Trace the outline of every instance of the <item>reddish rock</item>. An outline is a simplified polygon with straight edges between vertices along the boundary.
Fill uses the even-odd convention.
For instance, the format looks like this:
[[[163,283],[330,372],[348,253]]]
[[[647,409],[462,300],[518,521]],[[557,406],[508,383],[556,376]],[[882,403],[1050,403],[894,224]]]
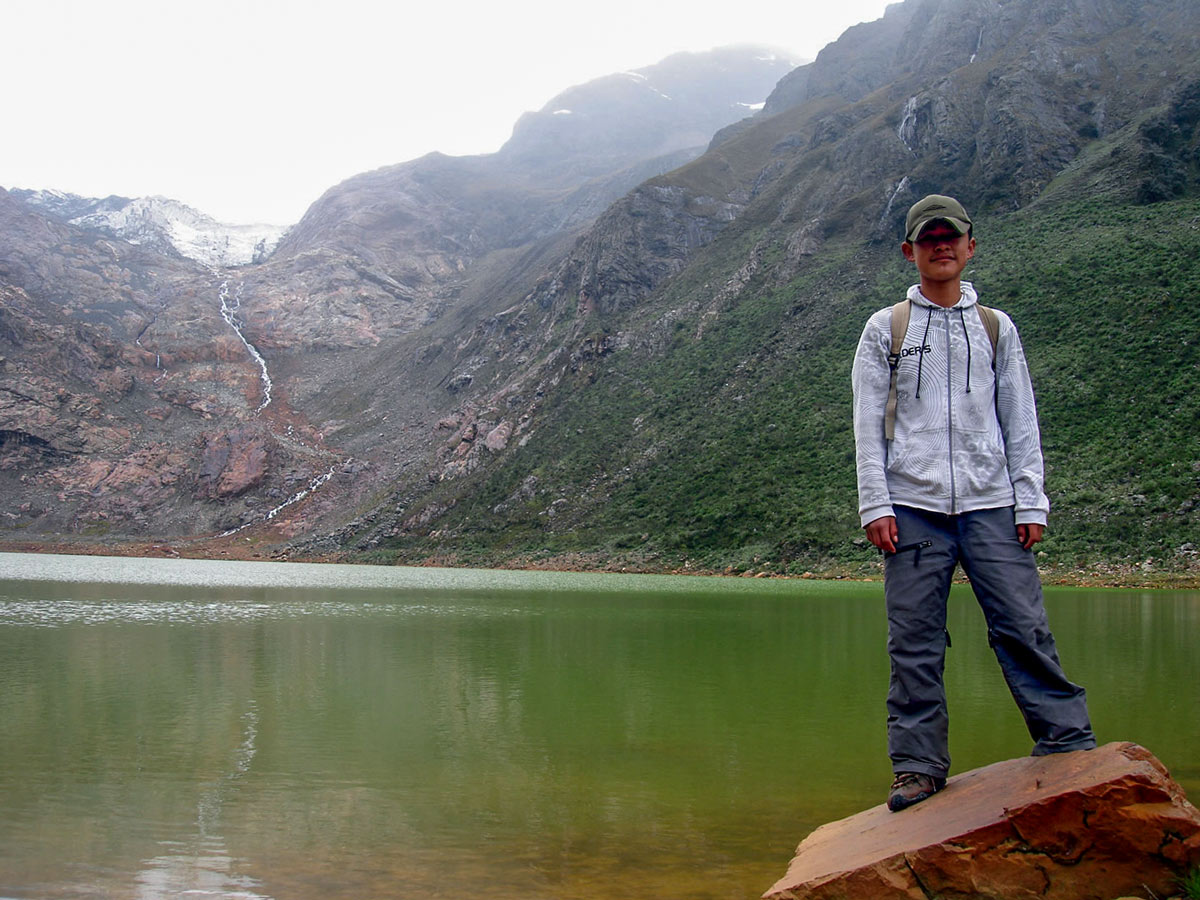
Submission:
[[[1095,750],[1006,761],[951,777],[942,793],[897,814],[882,805],[817,829],[801,843],[786,875],[763,896],[769,900],[842,900],[849,897],[876,900],[967,900],[1107,900],[1129,894],[1167,896],[1176,892],[1175,878],[1200,862],[1200,815],[1160,762],[1145,749],[1133,743],[1111,743]]]
[[[251,427],[247,426],[208,435],[201,459],[201,466],[198,479],[200,496],[223,499],[239,495],[260,483],[266,475],[269,461],[268,437]]]

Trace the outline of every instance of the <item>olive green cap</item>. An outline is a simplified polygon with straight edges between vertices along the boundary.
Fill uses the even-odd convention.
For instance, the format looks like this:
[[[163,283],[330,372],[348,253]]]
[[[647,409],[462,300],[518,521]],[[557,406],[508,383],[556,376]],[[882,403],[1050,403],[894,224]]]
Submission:
[[[907,214],[905,234],[906,242],[914,242],[927,225],[934,221],[944,221],[951,225],[959,234],[966,234],[970,231],[972,223],[963,206],[954,198],[942,195],[933,194],[925,197],[913,205]]]

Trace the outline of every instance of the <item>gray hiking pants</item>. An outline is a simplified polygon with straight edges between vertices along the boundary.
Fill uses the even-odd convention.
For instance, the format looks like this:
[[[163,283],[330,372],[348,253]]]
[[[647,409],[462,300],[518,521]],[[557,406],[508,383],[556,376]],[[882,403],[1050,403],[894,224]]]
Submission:
[[[986,619],[989,641],[1034,742],[1033,755],[1094,748],[1096,743],[1091,727],[1083,688],[1069,682],[1061,667],[1044,608],[1041,584],[1032,553],[1019,545],[1012,508],[986,509],[950,516],[897,505],[898,551],[885,558],[885,591],[889,628],[888,647],[891,664],[891,680],[888,698],[888,748],[894,772],[915,772],[945,778],[949,770],[948,717],[943,674],[948,635],[946,629],[947,603],[954,567],[962,564]]]

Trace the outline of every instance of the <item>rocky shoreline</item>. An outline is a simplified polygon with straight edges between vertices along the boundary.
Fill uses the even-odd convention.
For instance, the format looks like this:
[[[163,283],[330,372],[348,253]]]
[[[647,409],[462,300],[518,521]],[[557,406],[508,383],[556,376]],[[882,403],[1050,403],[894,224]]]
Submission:
[[[478,568],[595,573],[659,574],[723,577],[882,582],[882,565],[876,562],[861,564],[833,564],[798,573],[784,573],[767,566],[742,570],[709,568],[692,562],[608,555],[598,552],[580,552],[481,559],[444,552],[386,560],[377,555],[348,552],[317,554],[298,553],[292,548],[241,535],[185,541],[101,541],[60,536],[45,541],[0,539],[0,552],[257,561],[271,560],[297,562],[383,565],[388,564],[423,567]],[[1182,567],[1156,568],[1122,560],[1079,567],[1040,565],[1043,583],[1051,586],[1122,589],[1200,590],[1200,563],[1192,562]],[[962,584],[967,581],[960,572],[956,577]]]

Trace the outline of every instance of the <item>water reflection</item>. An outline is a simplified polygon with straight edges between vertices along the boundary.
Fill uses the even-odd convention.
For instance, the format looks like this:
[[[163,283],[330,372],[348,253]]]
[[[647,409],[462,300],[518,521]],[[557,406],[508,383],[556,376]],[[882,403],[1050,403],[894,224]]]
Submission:
[[[136,875],[137,890],[135,896],[141,900],[159,900],[166,897],[210,897],[228,900],[268,900],[265,895],[257,893],[252,889],[258,885],[253,879],[237,876],[232,871],[233,862],[220,838],[199,838],[191,842],[162,842],[164,854],[144,862],[145,868]]]
[[[880,802],[889,777],[883,731],[887,668],[880,587],[867,585],[657,579],[604,581],[511,573],[455,573],[448,588],[428,573],[374,571],[348,590],[330,586],[328,566],[307,586],[290,567],[282,583],[253,583],[238,566],[219,579],[204,565],[191,585],[175,565],[165,585],[153,584],[154,561],[123,561],[121,583],[21,577],[0,587],[0,897],[133,897],[428,898],[486,892],[499,898],[756,897],[777,878],[800,837],[823,822]],[[1200,664],[1189,639],[1200,622],[1200,595],[1056,591],[1047,594],[1051,620],[1070,675],[1088,687],[1101,740],[1133,739],[1153,749],[1194,796],[1200,782],[1194,749],[1200,736]],[[955,590],[950,625],[955,639],[946,665],[957,770],[1028,752],[1029,741],[990,654],[981,618],[967,593]]]
[[[241,716],[243,732],[242,742],[233,752],[229,771],[216,781],[201,787],[197,809],[195,833],[182,840],[159,840],[161,854],[143,862],[143,869],[136,876],[138,900],[153,900],[180,896],[226,898],[230,900],[269,900],[266,895],[254,892],[260,882],[238,872],[242,862],[231,856],[221,832],[223,809],[226,800],[236,781],[246,775],[255,756],[258,727],[257,709],[251,701],[250,708]]]

